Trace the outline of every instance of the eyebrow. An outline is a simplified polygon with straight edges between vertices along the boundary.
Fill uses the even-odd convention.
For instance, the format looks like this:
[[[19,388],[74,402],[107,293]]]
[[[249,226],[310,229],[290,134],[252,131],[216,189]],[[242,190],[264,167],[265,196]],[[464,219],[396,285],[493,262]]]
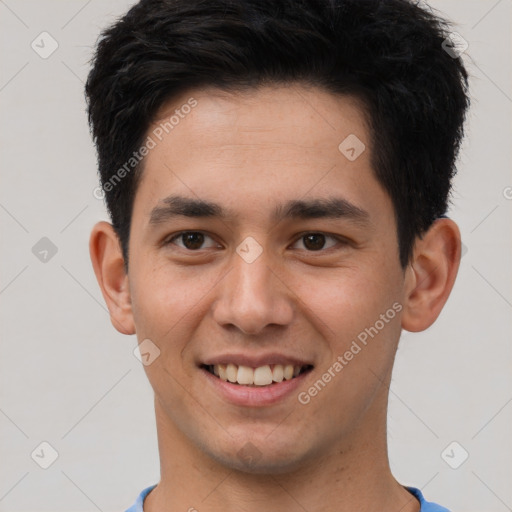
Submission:
[[[274,210],[271,220],[275,222],[286,219],[299,219],[303,220],[324,218],[335,219],[345,218],[362,225],[368,225],[370,221],[369,213],[365,210],[340,197],[333,197],[329,198],[319,198],[307,200],[291,200],[277,206]],[[238,216],[232,210],[223,208],[220,204],[209,201],[173,195],[165,198],[150,213],[150,225],[156,225],[173,219],[177,217],[204,218],[219,218],[225,220]]]

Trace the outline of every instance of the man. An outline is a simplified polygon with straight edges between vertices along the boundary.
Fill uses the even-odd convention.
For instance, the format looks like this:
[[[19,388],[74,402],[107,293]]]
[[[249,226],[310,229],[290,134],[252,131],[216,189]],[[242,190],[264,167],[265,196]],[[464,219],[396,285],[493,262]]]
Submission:
[[[136,334],[148,378],[154,391],[161,474],[160,483],[144,489],[129,511],[330,511],[431,512],[447,510],[426,500],[418,489],[402,486],[392,477],[387,456],[386,419],[389,384],[401,330],[423,331],[436,320],[452,289],[460,259],[460,235],[456,224],[445,216],[468,101],[466,72],[458,55],[443,50],[448,25],[426,9],[405,0],[186,0],[143,0],[102,34],[86,86],[91,128],[97,146],[100,176],[112,222],[95,225],[89,242],[93,266],[115,328],[126,335]]]

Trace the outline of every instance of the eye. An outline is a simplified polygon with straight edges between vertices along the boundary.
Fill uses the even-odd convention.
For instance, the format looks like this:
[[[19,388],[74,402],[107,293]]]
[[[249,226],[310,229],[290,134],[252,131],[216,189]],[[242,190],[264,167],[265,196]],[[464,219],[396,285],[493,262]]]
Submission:
[[[302,234],[295,244],[302,241],[304,246],[308,252],[317,251],[324,249],[328,249],[333,247],[339,243],[343,244],[347,243],[341,238],[319,232],[311,232],[309,233]],[[331,243],[328,247],[325,247],[326,239],[331,239],[335,243]]]
[[[218,244],[209,236],[204,233],[197,231],[185,231],[187,232],[182,232],[175,235],[165,241],[164,245],[168,245],[173,244],[184,249],[192,251],[203,249],[208,247],[201,247],[204,243],[205,239],[210,239],[214,243],[209,247],[218,247]],[[182,243],[182,245],[175,243],[175,240],[180,240]]]

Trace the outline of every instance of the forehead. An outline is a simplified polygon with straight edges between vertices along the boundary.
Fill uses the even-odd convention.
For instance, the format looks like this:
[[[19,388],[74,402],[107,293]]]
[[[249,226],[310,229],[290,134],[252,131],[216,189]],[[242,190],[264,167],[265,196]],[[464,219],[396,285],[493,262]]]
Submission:
[[[307,88],[294,85],[264,87],[243,92],[231,93],[214,89],[191,90],[161,107],[147,131],[147,137],[152,139],[154,146],[146,157],[135,203],[143,202],[145,215],[150,217],[152,208],[167,197],[176,194],[223,203],[227,209],[254,207],[253,213],[257,215],[266,210],[273,213],[277,204],[307,196],[312,191],[315,197],[329,197],[334,188],[342,189],[343,195],[351,204],[358,205],[361,199],[357,193],[379,186],[373,175],[370,162],[371,144],[363,105],[355,98],[348,96],[336,96],[317,88]]]
[[[300,149],[327,147],[336,149],[343,134],[358,132],[360,138],[364,139],[367,147],[370,143],[366,121],[366,112],[363,102],[354,96],[336,95],[315,87],[306,88],[298,84],[260,87],[237,92],[229,92],[213,88],[203,88],[190,91],[161,106],[147,134],[154,134],[158,140],[171,134],[175,138],[180,135],[193,138],[195,145],[213,148],[221,146],[229,148],[229,141],[238,146],[243,145],[246,152],[257,145],[300,145]]]

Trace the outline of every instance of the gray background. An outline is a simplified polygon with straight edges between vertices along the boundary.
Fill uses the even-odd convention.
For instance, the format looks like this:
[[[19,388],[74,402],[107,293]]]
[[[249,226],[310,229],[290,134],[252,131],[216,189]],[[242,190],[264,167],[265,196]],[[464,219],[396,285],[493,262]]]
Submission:
[[[83,83],[88,72],[91,49],[101,29],[121,14],[133,2],[89,0],[50,1],[0,0],[1,74],[0,78],[1,150],[0,222],[2,237],[2,260],[0,280],[1,330],[0,385],[0,511],[120,511],[130,506],[141,489],[158,481],[159,469],[152,392],[139,361],[133,355],[137,338],[119,335],[112,327],[89,261],[88,240],[92,224],[107,217],[102,203],[92,195],[97,184],[95,154],[86,123]],[[437,324],[422,334],[403,333],[390,394],[389,433],[391,467],[401,483],[422,488],[427,497],[457,511],[512,511],[512,352],[511,238],[512,230],[511,121],[512,117],[511,42],[512,0],[435,1],[429,3],[457,22],[455,28],[470,44],[464,57],[471,75],[473,106],[460,160],[451,215],[458,222],[467,249],[453,293]],[[47,31],[59,46],[48,58],[42,58],[30,45],[35,40],[39,52],[50,51],[52,42],[42,31]],[[45,470],[39,465],[51,462],[50,450],[39,444],[46,440],[58,453],[58,458]],[[58,250],[54,256],[45,244],[42,237],[48,237]],[[463,457],[466,450],[470,457],[456,469]]]

